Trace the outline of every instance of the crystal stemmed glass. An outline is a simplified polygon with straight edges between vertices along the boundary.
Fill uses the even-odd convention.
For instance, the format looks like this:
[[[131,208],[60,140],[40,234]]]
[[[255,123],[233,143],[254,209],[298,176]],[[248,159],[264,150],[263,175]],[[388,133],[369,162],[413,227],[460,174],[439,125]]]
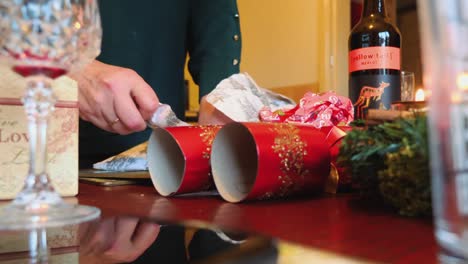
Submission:
[[[22,99],[28,122],[29,144],[30,149],[29,158],[29,168],[23,189],[12,202],[0,210],[0,229],[36,229],[77,223],[94,219],[100,215],[100,210],[93,207],[65,203],[58,193],[53,188],[47,173],[47,135],[48,117],[54,109],[55,99],[51,87],[51,83],[54,79],[72,71],[77,71],[96,57],[100,53],[101,33],[100,18],[96,0],[0,0],[0,60],[14,71],[27,79],[27,85],[25,93]]]

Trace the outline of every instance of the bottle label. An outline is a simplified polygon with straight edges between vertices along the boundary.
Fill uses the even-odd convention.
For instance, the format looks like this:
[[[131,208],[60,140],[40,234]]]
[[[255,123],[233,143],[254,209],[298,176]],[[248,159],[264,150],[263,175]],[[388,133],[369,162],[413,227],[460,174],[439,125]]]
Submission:
[[[391,108],[391,103],[400,100],[401,87],[400,74],[365,74],[367,75],[352,76],[349,81],[350,88],[351,87],[349,96],[353,103],[354,107],[355,119],[365,119],[367,116],[368,109],[378,109],[387,110]]]
[[[362,70],[381,69],[391,69],[400,70],[401,66],[400,61],[400,48],[394,47],[369,47],[357,49],[353,50],[349,52],[349,73]]]

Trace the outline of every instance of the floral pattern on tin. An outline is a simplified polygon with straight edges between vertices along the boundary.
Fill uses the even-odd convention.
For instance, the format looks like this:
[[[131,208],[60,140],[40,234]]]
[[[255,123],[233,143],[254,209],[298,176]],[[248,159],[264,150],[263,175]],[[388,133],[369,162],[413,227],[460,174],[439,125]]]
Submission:
[[[281,197],[287,196],[300,190],[303,186],[303,177],[309,173],[308,169],[304,169],[304,158],[307,154],[307,143],[303,140],[299,134],[300,130],[295,126],[290,124],[280,123],[271,128],[270,131],[276,135],[272,149],[278,156],[280,160],[280,169],[282,174],[278,176],[278,180],[281,183],[279,191],[274,195]]]
[[[216,133],[221,127],[222,126],[218,126],[214,125],[215,126],[192,126],[189,128],[194,128],[201,129],[202,131],[199,136],[200,136],[201,140],[204,144],[204,148],[202,152],[202,157],[205,159],[209,160],[211,156],[211,152],[212,146]],[[208,176],[209,180],[208,181],[201,189],[202,191],[209,190],[214,186],[214,182],[213,180],[211,170],[209,173],[208,171]]]
[[[202,129],[202,131],[200,135],[202,141],[205,145],[205,147],[202,153],[203,158],[208,159],[210,159],[211,151],[213,142],[217,131],[220,127],[221,126],[200,126],[198,127]]]

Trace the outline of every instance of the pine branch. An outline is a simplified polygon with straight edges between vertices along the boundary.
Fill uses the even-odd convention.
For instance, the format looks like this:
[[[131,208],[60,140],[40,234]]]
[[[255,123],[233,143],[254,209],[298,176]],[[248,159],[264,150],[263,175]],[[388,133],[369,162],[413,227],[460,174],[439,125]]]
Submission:
[[[399,210],[400,214],[412,216],[419,215],[428,215],[431,211],[431,204],[427,133],[426,117],[419,115],[413,118],[405,119],[398,119],[393,122],[388,122],[366,128],[362,128],[362,122],[354,124],[355,129],[346,136],[342,144],[338,161],[341,166],[351,167],[353,184],[359,189],[362,195],[377,198],[382,198],[386,202]]]

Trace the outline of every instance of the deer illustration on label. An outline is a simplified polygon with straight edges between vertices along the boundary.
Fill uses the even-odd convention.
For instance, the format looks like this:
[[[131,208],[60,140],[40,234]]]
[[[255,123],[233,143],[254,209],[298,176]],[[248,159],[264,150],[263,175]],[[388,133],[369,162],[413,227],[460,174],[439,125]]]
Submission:
[[[389,85],[390,84],[382,81],[379,87],[363,86],[360,92],[359,98],[358,99],[354,105],[356,109],[356,118],[364,118],[364,111],[368,108],[371,101],[372,100],[377,101],[381,100],[382,94],[384,93],[384,89],[388,87]]]

